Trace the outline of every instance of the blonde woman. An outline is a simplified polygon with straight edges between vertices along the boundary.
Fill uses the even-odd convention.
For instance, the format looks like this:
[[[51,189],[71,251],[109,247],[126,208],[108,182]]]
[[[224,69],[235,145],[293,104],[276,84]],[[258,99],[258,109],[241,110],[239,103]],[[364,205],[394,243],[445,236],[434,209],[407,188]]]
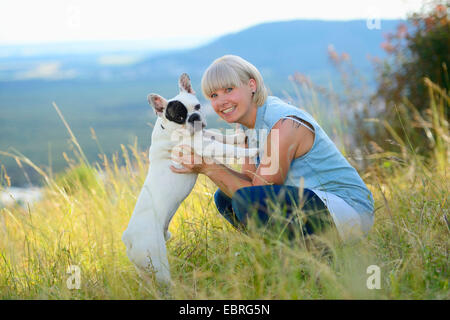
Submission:
[[[201,84],[203,94],[210,102],[215,112],[228,123],[240,124],[248,136],[253,136],[260,151],[259,156],[254,160],[246,159],[240,173],[224,165],[210,161],[198,161],[193,154],[176,159],[184,167],[180,169],[171,166],[171,171],[182,174],[194,172],[207,175],[218,187],[214,197],[218,211],[231,223],[237,227],[245,227],[251,214],[255,214],[261,223],[269,223],[271,216],[274,212],[272,203],[278,203],[285,211],[287,218],[294,217],[293,212],[300,206],[306,217],[301,225],[303,234],[308,235],[324,231],[331,228],[337,230],[340,237],[344,241],[361,237],[367,234],[373,224],[373,197],[361,178],[310,114],[299,108],[292,106],[273,96],[268,96],[262,76],[255,66],[238,56],[226,55],[214,61],[204,73]]]

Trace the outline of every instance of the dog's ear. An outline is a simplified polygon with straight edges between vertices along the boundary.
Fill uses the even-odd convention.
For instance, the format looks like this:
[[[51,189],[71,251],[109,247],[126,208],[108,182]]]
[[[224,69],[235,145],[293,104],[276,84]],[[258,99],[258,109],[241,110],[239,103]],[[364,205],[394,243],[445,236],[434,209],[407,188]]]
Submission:
[[[195,95],[195,91],[193,90],[189,76],[185,73],[184,73],[180,76],[179,81],[179,86],[180,92],[186,92]]]
[[[155,112],[158,116],[162,115],[162,114],[168,103],[166,99],[165,99],[161,96],[157,94],[149,94],[147,97],[149,104],[154,108]]]

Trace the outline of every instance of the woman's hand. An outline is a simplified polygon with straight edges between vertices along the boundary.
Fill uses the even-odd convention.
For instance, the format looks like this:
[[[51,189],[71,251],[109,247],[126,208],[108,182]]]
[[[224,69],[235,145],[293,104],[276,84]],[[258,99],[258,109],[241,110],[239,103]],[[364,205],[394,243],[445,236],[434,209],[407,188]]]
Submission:
[[[172,165],[170,168],[172,172],[177,173],[197,173],[195,174],[203,173],[207,165],[202,157],[196,154],[194,150],[188,145],[182,145],[175,148],[172,152],[172,160],[177,163],[181,164],[184,168],[177,168]]]

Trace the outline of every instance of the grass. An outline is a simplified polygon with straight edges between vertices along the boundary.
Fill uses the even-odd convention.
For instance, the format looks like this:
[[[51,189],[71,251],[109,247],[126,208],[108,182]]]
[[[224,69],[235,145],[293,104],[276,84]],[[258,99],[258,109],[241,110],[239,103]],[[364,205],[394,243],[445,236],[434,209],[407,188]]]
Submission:
[[[416,154],[406,142],[395,151],[388,153],[382,151],[368,155],[370,166],[361,174],[374,196],[376,209],[374,226],[366,238],[358,242],[344,244],[333,242],[327,237],[321,237],[314,243],[325,242],[335,257],[330,260],[319,253],[320,246],[315,249],[298,239],[290,243],[253,225],[246,235],[235,230],[216,211],[212,198],[215,187],[206,177],[200,176],[192,193],[181,205],[170,226],[172,237],[167,243],[172,276],[174,284],[167,295],[163,295],[154,284],[142,284],[126,254],[121,236],[127,225],[149,165],[146,152],[139,150],[137,144],[122,147],[122,152],[91,165],[82,160],[71,162],[71,168],[54,179],[42,171],[47,183],[42,200],[26,207],[17,206],[0,209],[0,299],[294,299],[449,299],[449,217],[448,137],[439,136],[436,152],[426,159]],[[369,290],[366,285],[368,277],[367,268],[372,265],[380,266],[381,273],[381,289]],[[81,286],[79,290],[68,289],[67,282],[70,276],[67,272],[70,265],[78,265],[81,272]],[[441,133],[448,134],[445,119],[433,118],[431,134]],[[8,184],[7,173],[2,169],[0,181],[4,187]],[[25,157],[16,155],[23,163],[27,163]]]

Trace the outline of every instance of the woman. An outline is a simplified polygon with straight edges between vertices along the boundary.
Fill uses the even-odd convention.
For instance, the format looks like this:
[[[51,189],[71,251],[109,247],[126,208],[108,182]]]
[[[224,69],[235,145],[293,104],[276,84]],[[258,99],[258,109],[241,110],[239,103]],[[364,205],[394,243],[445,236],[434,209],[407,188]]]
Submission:
[[[240,124],[248,136],[254,136],[260,149],[259,156],[255,161],[246,158],[240,173],[222,164],[206,161],[193,161],[194,154],[177,159],[184,166],[180,170],[172,166],[171,171],[181,174],[194,172],[205,174],[219,187],[214,197],[219,212],[236,227],[245,226],[252,212],[257,212],[257,217],[264,223],[268,223],[273,212],[272,202],[280,204],[285,211],[288,218],[295,216],[296,208],[301,206],[306,216],[303,220],[302,233],[306,235],[321,232],[331,228],[337,230],[341,239],[345,241],[366,235],[373,223],[373,200],[372,195],[356,171],[346,160],[316,121],[307,112],[292,106],[273,96],[268,96],[261,74],[252,64],[238,56],[226,55],[214,61],[205,72],[202,79],[202,92],[210,102],[215,112],[227,122]]]

